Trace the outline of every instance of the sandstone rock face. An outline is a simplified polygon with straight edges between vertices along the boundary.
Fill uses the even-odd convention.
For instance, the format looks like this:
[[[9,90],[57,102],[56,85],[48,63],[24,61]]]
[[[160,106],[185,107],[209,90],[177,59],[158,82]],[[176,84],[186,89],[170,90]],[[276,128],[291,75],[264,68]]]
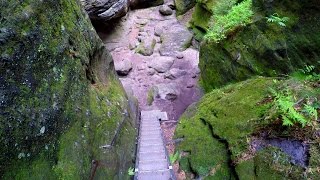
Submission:
[[[118,18],[124,16],[127,12],[129,8],[129,5],[128,0],[81,0],[81,2],[85,9],[89,15],[90,19],[97,21],[106,22],[112,19]]]
[[[256,22],[242,28],[238,31],[222,41],[218,43],[210,42],[206,41],[201,44],[200,53],[200,61],[201,77],[204,83],[204,88],[208,91],[231,82],[235,82],[243,80],[256,75],[273,76],[277,76],[283,74],[289,74],[298,69],[302,69],[307,64],[313,64],[317,63],[320,52],[320,41],[319,36],[315,33],[310,33],[320,31],[320,27],[319,22],[314,19],[320,18],[320,5],[319,1],[298,2],[292,3],[289,1],[283,4],[281,1],[265,1],[260,0],[255,1],[253,9],[258,11],[255,13],[267,17],[276,12],[282,11],[288,14],[289,21],[284,29],[275,23],[269,23],[266,21]],[[307,9],[312,6],[312,10]],[[301,20],[295,21],[296,18]],[[303,14],[296,12],[304,12]],[[318,64],[316,67],[319,68]]]
[[[115,73],[112,58],[95,32],[85,12],[81,10],[81,4],[75,0],[53,0],[41,1],[31,0],[23,3],[19,3],[15,1],[0,1],[0,8],[0,114],[0,179],[101,179],[106,177],[122,179],[126,179],[128,168],[134,166],[132,162],[135,146],[135,127],[133,127],[137,107],[134,102],[128,99]]]

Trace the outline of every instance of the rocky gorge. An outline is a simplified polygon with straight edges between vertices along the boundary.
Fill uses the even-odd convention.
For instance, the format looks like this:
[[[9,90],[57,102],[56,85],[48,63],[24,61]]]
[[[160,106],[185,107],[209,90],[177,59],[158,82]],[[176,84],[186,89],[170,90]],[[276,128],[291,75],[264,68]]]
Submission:
[[[0,1],[0,136],[1,140],[0,179],[132,179],[131,167],[135,167],[140,120],[140,111],[155,110],[168,113],[168,118],[160,122],[165,144],[177,179],[320,179],[320,128],[319,121],[320,103],[319,19],[320,5],[316,0],[305,1],[281,0],[197,0],[70,0],[28,1]]]

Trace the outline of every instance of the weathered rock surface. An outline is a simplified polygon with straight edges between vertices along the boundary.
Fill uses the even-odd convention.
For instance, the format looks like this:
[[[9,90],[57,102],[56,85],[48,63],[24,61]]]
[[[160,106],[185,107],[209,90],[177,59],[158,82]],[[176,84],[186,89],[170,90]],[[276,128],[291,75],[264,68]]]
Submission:
[[[167,5],[162,5],[161,7],[160,5],[159,11],[162,15],[166,16],[171,15],[173,14],[173,10]]]
[[[181,25],[176,25],[174,26],[169,28],[168,30],[161,34],[161,41],[162,43],[159,51],[162,56],[174,56],[178,51],[182,51],[186,49],[190,46],[193,35],[191,32],[189,32],[187,28]]]
[[[176,68],[173,68],[165,74],[164,77],[170,79],[176,79],[187,74],[187,71]]]
[[[319,155],[320,149],[318,145],[312,144],[319,141],[319,136],[313,136],[317,131],[310,126],[320,127],[319,122],[316,123],[314,119],[309,119],[314,124],[304,128],[297,124],[291,127],[283,126],[279,119],[279,109],[276,108],[275,99],[267,98],[272,96],[268,90],[272,87],[278,90],[286,92],[291,91],[296,99],[304,99],[309,93],[313,94],[313,98],[320,96],[320,92],[315,87],[310,88],[314,82],[292,79],[280,81],[275,83],[272,78],[256,77],[258,78],[251,79],[214,90],[207,94],[197,103],[189,107],[187,111],[182,116],[175,132],[175,138],[184,140],[176,146],[176,150],[180,152],[189,152],[183,154],[179,162],[180,166],[186,173],[188,178],[193,177],[189,174],[191,169],[195,176],[211,179],[232,179],[237,177],[239,179],[303,179],[303,175],[313,179],[319,179],[320,173],[315,171],[309,171],[307,172],[303,169],[316,169],[320,164]]]
[[[129,8],[129,4],[128,0],[81,0],[81,2],[88,14],[90,18],[91,19],[95,21],[106,22],[112,19],[118,18],[124,16],[127,12]]]
[[[174,58],[170,57],[169,57],[159,56],[161,57],[156,57],[152,60],[149,62],[148,63],[148,67],[150,67],[154,69],[158,72],[160,73],[164,73],[164,72],[168,71],[173,64],[174,62]]]
[[[102,179],[106,177],[113,179],[127,179],[127,169],[133,165],[136,132],[134,126],[137,106],[134,101],[128,100],[115,73],[112,58],[97,35],[79,2],[75,0],[48,0],[44,1],[31,0],[22,2],[12,1],[0,1],[0,10],[0,101],[0,179]]]
[[[177,14],[177,15],[181,15],[185,13],[190,9],[196,4],[196,0],[174,0],[176,8]]]
[[[176,84],[170,83],[168,84],[162,84],[156,85],[154,89],[156,90],[156,93],[158,97],[164,100],[168,100],[172,101],[176,99],[179,95],[179,90]]]
[[[129,74],[129,73],[132,69],[132,64],[131,60],[127,59],[123,59],[122,61],[116,63],[115,65],[115,69],[118,74],[118,75],[123,76],[125,76]]]
[[[136,50],[136,52],[141,54],[145,56],[151,56],[153,53],[156,42],[156,40],[152,37],[140,36],[141,43],[138,46]]]
[[[298,2],[288,1],[284,2],[279,0],[275,1],[265,1],[259,0],[254,3],[255,16],[267,17],[277,12],[285,12],[286,16],[290,19],[287,23],[287,26],[284,28],[275,23],[269,23],[266,21],[261,21],[253,23],[245,27],[239,29],[238,31],[219,43],[209,42],[202,42],[200,50],[200,65],[202,82],[204,82],[204,88],[208,91],[214,88],[219,87],[231,82],[240,81],[256,75],[272,76],[276,76],[284,74],[289,74],[298,69],[302,69],[307,64],[315,64],[319,60],[320,52],[320,37],[315,33],[309,32],[320,32],[320,24],[316,19],[320,18],[320,5],[319,1],[314,0],[306,2]],[[310,10],[307,8],[311,7],[315,7]],[[293,19],[299,19],[297,22]]]

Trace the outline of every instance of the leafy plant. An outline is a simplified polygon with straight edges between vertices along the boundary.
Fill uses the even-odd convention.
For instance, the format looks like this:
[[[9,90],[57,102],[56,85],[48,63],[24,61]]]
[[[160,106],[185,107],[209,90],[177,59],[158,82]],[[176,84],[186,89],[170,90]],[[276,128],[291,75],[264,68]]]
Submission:
[[[307,114],[308,115],[312,118],[315,118],[313,119],[318,120],[318,113],[316,107],[315,107],[311,105],[305,104],[304,109],[304,110]]]
[[[135,174],[134,169],[135,168],[130,167],[128,170],[128,174],[129,176],[133,176]]]
[[[180,155],[179,151],[178,150],[175,154],[171,154],[169,155],[170,163],[173,164],[179,159]]]
[[[306,82],[320,81],[320,74],[316,72],[316,66],[312,65],[305,65],[303,69],[299,69],[299,70],[293,73],[293,77]],[[319,63],[320,65],[320,62]]]
[[[281,114],[282,119],[284,127],[285,126],[291,126],[295,124],[296,123],[301,124],[303,128],[306,125],[312,121],[310,120],[316,120],[318,119],[318,115],[317,108],[313,106],[306,104],[304,104],[302,110],[301,108],[297,108],[297,104],[299,103],[294,102],[294,99],[292,95],[288,90],[283,92],[278,92],[272,89],[271,91],[272,93],[275,97],[275,103],[277,108]],[[300,111],[297,109],[301,109]]]
[[[266,16],[267,22],[271,23],[275,23],[282,27],[286,27],[286,24],[285,23],[289,21],[289,18],[287,17],[278,17],[280,16],[276,13],[274,13],[274,14],[268,17],[267,18]]]
[[[228,34],[236,30],[237,28],[245,26],[251,23],[253,14],[252,7],[252,0],[246,0],[232,7],[230,11],[225,15],[215,15],[211,18],[213,22],[208,32],[205,36],[206,39],[211,40],[218,43],[222,40],[226,38]]]

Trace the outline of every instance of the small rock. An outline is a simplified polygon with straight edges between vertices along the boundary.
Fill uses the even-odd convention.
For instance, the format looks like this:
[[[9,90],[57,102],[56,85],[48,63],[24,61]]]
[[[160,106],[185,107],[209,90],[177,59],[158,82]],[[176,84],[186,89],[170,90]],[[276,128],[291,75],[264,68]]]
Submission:
[[[161,35],[163,31],[162,27],[163,28],[164,27],[156,26],[154,32],[155,36],[161,36]]]
[[[136,52],[141,54],[145,56],[151,56],[153,53],[156,42],[156,40],[154,38],[150,37],[145,37],[147,38],[141,39],[141,43],[139,45],[136,50]]]
[[[196,78],[197,76],[195,73],[193,76],[192,74],[192,78]]]
[[[173,10],[167,5],[163,5],[161,6],[160,7],[159,11],[162,15],[166,16],[171,15],[173,14]]]
[[[159,56],[161,57],[156,57],[148,63],[148,67],[150,67],[154,69],[158,72],[160,73],[164,73],[164,72],[168,71],[173,64],[174,63],[174,59],[173,57]]]
[[[164,75],[164,78],[167,78],[173,80],[178,78],[187,74],[187,73],[186,71],[175,68],[172,69]]]
[[[126,59],[123,60],[117,63],[115,63],[115,69],[118,75],[123,76],[125,76],[129,74],[129,73],[132,69],[132,62],[130,60]]]
[[[177,98],[179,95],[179,90],[178,90],[176,85],[172,83],[168,83],[170,84],[160,84],[155,87],[156,91],[157,89],[157,94],[161,99],[173,101],[173,100],[177,99]]]

